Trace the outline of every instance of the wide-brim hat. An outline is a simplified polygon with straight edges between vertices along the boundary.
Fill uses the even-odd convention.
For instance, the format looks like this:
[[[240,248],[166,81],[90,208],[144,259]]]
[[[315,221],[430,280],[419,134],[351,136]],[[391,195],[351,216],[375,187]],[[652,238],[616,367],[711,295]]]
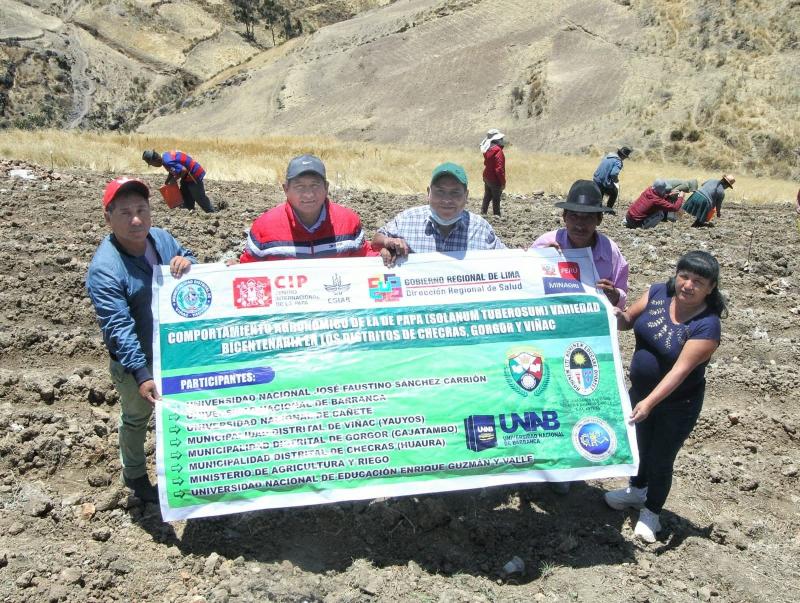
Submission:
[[[735,177],[731,174],[726,174],[720,179],[726,182],[730,188],[732,188],[735,182]]]
[[[555,204],[555,206],[570,211],[588,213],[614,213],[611,208],[603,206],[603,195],[599,188],[593,181],[587,180],[579,180],[574,182],[569,191],[566,200]]]

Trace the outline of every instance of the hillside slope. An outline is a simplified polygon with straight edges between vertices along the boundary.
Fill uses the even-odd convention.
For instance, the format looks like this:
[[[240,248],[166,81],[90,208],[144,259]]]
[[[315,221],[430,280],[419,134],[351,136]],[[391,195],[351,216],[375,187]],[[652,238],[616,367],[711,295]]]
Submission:
[[[475,144],[485,127],[505,128],[514,143],[533,150],[593,153],[626,141],[655,159],[676,160],[709,168],[737,168],[787,177],[799,175],[794,149],[800,145],[798,74],[800,69],[800,2],[676,0],[662,2],[577,0],[561,3],[539,0],[402,0],[319,30],[281,56],[247,65],[247,80],[224,91],[195,95],[179,112],[150,120],[139,128],[144,132],[178,132],[190,126],[212,135],[321,134],[362,140],[465,145]]]

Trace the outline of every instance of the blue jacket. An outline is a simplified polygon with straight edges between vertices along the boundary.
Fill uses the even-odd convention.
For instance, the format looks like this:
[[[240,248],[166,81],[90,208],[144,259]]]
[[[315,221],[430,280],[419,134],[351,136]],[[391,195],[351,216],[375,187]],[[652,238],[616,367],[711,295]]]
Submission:
[[[608,189],[614,186],[613,183],[618,181],[618,176],[623,166],[623,162],[617,153],[608,153],[601,161],[593,176],[593,180],[599,187]]]
[[[142,256],[136,258],[122,250],[112,233],[100,243],[89,266],[86,281],[87,290],[95,309],[104,340],[111,357],[121,363],[127,372],[132,373],[138,384],[153,379],[148,365],[152,365],[152,349],[153,319],[151,307],[153,269]],[[198,263],[192,252],[182,247],[172,235],[159,228],[151,227],[148,236],[158,255],[159,264],[168,264],[172,258],[179,255],[189,258],[192,263]]]

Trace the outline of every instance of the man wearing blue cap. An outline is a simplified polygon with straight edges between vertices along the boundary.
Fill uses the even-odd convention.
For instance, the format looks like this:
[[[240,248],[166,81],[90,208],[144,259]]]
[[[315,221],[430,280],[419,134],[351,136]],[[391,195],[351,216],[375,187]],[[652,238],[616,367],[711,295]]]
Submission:
[[[241,263],[260,261],[333,257],[362,257],[375,255],[363,231],[360,218],[354,211],[332,202],[328,196],[329,187],[323,162],[316,156],[306,154],[294,158],[289,163],[283,188],[286,195],[286,202],[264,213],[255,220],[250,230],[244,251],[239,258]]]
[[[410,253],[435,252],[461,252],[469,250],[504,249],[505,246],[485,219],[465,209],[468,198],[467,176],[463,166],[448,162],[435,167],[427,193],[428,205],[411,208],[400,213],[378,230],[372,241],[373,248],[379,250],[386,266],[392,266],[398,258],[406,256]]]

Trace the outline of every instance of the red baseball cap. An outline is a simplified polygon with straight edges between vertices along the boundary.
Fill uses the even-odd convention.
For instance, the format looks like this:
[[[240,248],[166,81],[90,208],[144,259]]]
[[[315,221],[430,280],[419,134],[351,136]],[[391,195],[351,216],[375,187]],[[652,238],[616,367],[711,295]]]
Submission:
[[[104,210],[111,203],[120,192],[127,190],[134,190],[140,193],[147,199],[149,199],[149,189],[145,183],[138,179],[126,177],[118,177],[108,183],[105,189],[102,201]]]

